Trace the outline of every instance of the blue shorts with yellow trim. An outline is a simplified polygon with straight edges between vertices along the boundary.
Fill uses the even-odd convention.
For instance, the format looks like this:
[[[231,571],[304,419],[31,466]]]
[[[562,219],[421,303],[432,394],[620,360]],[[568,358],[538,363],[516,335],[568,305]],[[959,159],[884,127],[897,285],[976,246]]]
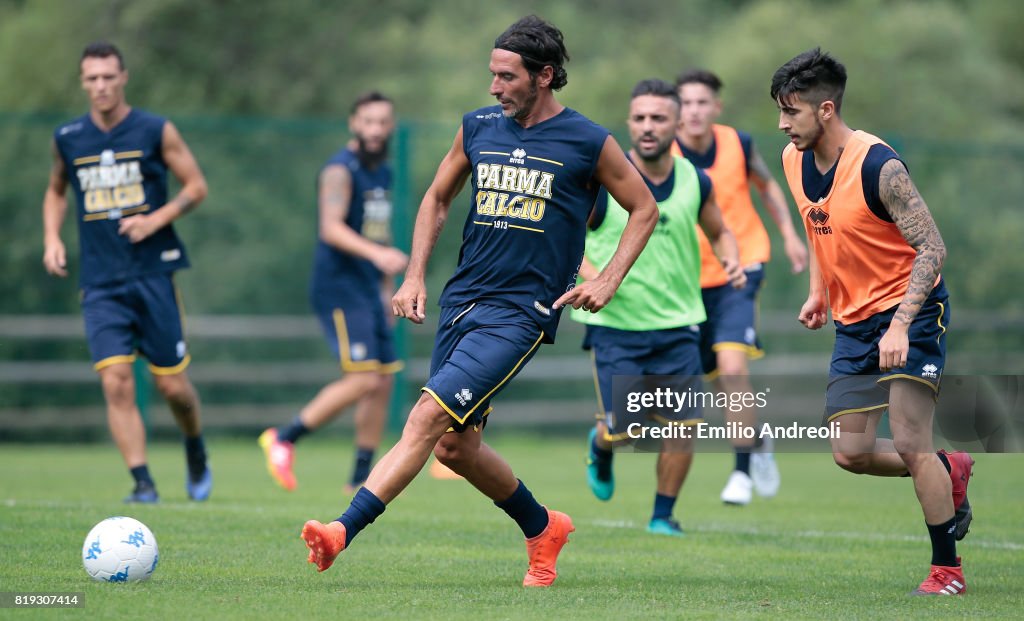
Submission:
[[[81,302],[88,344],[95,370],[99,370],[113,364],[134,362],[137,351],[148,360],[150,370],[156,374],[174,374],[183,371],[190,361],[184,337],[184,313],[171,273],[160,273],[130,279],[125,281],[83,288]]]
[[[845,414],[859,412],[880,412],[888,406],[888,382],[898,379],[920,382],[931,387],[937,395],[946,355],[945,336],[950,317],[948,294],[944,282],[940,281],[928,297],[908,330],[909,348],[906,367],[883,373],[879,368],[879,341],[887,330],[898,307],[879,313],[859,322],[846,325],[836,322],[836,340],[830,368],[826,400],[825,421]]]
[[[403,369],[403,363],[396,358],[392,323],[384,312],[382,301],[378,296],[369,296],[364,299],[356,297],[334,303],[315,300],[314,309],[323,331],[326,341],[345,372],[373,371],[383,373],[395,373]]]
[[[459,432],[482,423],[484,416],[490,411],[490,403],[535,354],[541,343],[544,335],[537,323],[521,309],[475,303],[442,308],[431,361],[430,377],[423,389],[454,419],[453,430]]]
[[[650,423],[693,425],[703,421],[700,407],[656,411],[648,409],[631,415],[625,407],[614,407],[613,377],[618,376],[630,376],[629,384],[617,383],[616,387],[623,394],[635,391],[651,392],[659,388],[670,388],[679,393],[700,389],[700,352],[698,347],[699,331],[698,326],[687,326],[670,329],[647,331],[630,331],[601,326],[587,326],[583,348],[591,350],[599,408],[598,418],[604,420],[608,428],[608,440],[625,439],[628,426],[635,422],[647,427]],[[659,377],[653,386],[642,376],[670,376],[671,380]]]
[[[745,351],[750,359],[756,359],[764,356],[756,331],[757,297],[763,282],[763,267],[759,264],[746,270],[747,284],[741,289],[735,289],[730,284],[702,289],[702,297],[708,320],[700,325],[700,348],[703,373],[711,375],[717,371],[717,352],[726,349],[733,349]]]

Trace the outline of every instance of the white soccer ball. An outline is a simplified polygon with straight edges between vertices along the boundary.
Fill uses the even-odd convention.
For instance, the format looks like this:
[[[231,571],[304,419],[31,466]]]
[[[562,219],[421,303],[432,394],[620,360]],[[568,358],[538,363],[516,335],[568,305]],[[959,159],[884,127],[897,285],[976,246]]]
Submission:
[[[83,565],[88,574],[95,580],[110,582],[134,582],[148,579],[156,568],[158,561],[158,549],[156,540],[149,528],[139,521],[129,517],[118,516],[105,519],[94,526],[85,539],[82,551]]]

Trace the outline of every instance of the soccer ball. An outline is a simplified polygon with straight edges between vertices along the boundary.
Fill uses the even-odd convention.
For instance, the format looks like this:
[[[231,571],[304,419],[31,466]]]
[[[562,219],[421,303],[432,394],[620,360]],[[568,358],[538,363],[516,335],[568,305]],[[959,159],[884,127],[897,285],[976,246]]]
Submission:
[[[158,547],[154,536],[147,526],[132,518],[120,516],[105,519],[94,526],[86,537],[82,551],[83,564],[86,571],[96,581],[116,582],[134,582],[148,579],[156,568],[158,561]]]

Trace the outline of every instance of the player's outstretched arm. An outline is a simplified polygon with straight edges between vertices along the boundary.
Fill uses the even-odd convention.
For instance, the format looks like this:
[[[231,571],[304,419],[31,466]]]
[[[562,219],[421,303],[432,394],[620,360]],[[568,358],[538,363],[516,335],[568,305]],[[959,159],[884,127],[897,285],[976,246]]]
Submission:
[[[801,273],[807,265],[808,259],[808,250],[802,239],[794,227],[790,210],[783,191],[772,175],[770,170],[756,148],[751,148],[750,169],[751,179],[757,189],[763,203],[776,225],[784,241],[784,249],[791,266],[792,273]]]
[[[879,343],[880,369],[884,371],[905,366],[909,346],[908,329],[936,283],[946,256],[945,245],[929,210],[912,181],[903,163],[895,159],[891,159],[882,166],[879,179],[879,196],[905,240],[917,252],[912,268],[907,290],[886,333]]]
[[[603,270],[592,280],[588,280],[564,294],[552,304],[554,309],[565,305],[596,312],[608,304],[623,279],[645,246],[657,223],[659,212],[657,204],[636,168],[628,160],[622,150],[612,137],[607,136],[596,169],[595,178],[630,215],[615,252]]]
[[[719,260],[733,288],[740,289],[746,285],[746,276],[740,263],[738,246],[735,237],[725,224],[712,189],[701,207],[699,218],[699,224],[707,237],[716,256]]]
[[[321,240],[342,252],[371,261],[384,275],[391,276],[400,273],[407,266],[408,258],[401,250],[371,241],[347,225],[345,221],[349,211],[352,193],[352,182],[350,170],[342,164],[333,164],[324,168],[318,179],[318,208],[319,218],[318,231]]]
[[[445,224],[451,204],[464,185],[471,171],[471,164],[464,152],[462,127],[460,127],[450,149],[439,166],[434,179],[421,201],[415,224],[409,261],[404,282],[392,299],[392,308],[395,316],[407,318],[415,323],[423,323],[425,318],[426,298],[425,276],[426,266],[439,236]]]
[[[52,161],[48,184],[44,196],[42,209],[43,213],[44,249],[43,263],[47,273],[61,277],[67,277],[66,262],[66,249],[59,234],[66,216],[67,204],[66,190],[68,184],[65,165],[59,153],[55,143],[52,143]]]
[[[180,192],[162,208],[148,214],[141,214],[121,219],[119,227],[119,233],[126,236],[134,243],[144,240],[179,217],[193,210],[207,195],[207,186],[204,175],[186,143],[176,128],[170,121],[166,121],[163,128],[161,154],[168,168],[182,185]]]

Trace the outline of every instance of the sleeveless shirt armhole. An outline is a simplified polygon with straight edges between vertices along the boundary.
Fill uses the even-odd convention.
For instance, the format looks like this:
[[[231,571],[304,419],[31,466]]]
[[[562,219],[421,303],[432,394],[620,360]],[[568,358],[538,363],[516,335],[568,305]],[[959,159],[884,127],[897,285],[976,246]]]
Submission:
[[[861,168],[862,185],[865,201],[872,213],[881,220],[892,223],[892,218],[880,197],[880,172],[885,163],[892,159],[896,159],[907,169],[905,162],[887,145],[880,143],[871,146]]]
[[[700,206],[698,212],[699,215],[712,191],[713,183],[708,175],[701,168],[695,168],[697,175],[700,194]]]
[[[606,217],[608,204],[608,191],[602,186],[599,190],[588,223],[588,229],[596,231],[601,225]]]
[[[157,146],[157,150],[159,153],[163,153],[163,137],[166,124],[169,122],[166,118],[158,117],[158,121],[156,131],[155,143]]]
[[[753,140],[751,135],[746,132],[737,129],[736,132],[741,144],[741,148],[744,156],[745,168],[748,178],[750,173],[750,164],[753,151]]]

